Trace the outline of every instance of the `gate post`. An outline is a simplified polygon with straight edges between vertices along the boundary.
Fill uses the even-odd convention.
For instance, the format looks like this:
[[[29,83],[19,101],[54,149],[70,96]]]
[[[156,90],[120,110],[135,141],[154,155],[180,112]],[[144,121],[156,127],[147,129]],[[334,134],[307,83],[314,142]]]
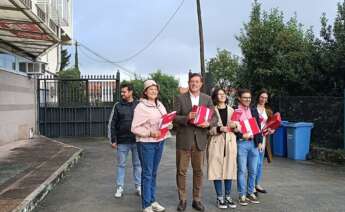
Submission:
[[[36,122],[36,130],[35,134],[38,135],[42,134],[40,132],[40,120],[41,116],[40,111],[40,100],[41,102],[40,95],[40,79],[38,76],[36,79],[36,99],[37,103],[36,108],[37,112],[36,117],[37,121]]]
[[[120,99],[120,74],[119,70],[117,70],[116,77],[116,99],[115,99],[117,103]]]

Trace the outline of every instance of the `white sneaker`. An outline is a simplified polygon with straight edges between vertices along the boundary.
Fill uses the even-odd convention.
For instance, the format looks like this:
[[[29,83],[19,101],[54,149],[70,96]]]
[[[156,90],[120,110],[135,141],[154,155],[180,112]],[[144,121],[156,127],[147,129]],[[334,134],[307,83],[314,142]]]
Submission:
[[[124,191],[122,187],[123,186],[118,186],[114,195],[116,199],[117,198],[121,198],[123,194],[123,190]]]
[[[136,191],[136,194],[139,196],[141,196],[141,186],[137,186],[135,187]]]
[[[144,209],[143,208],[143,212],[154,212],[151,206],[148,207]]]
[[[155,202],[151,204],[152,210],[155,212],[161,212],[165,211],[165,208],[158,203],[159,202]]]

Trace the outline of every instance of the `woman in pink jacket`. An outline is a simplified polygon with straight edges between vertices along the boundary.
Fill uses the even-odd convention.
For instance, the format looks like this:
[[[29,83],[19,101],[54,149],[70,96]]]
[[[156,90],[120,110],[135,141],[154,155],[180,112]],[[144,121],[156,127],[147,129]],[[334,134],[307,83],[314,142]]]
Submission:
[[[137,147],[142,169],[141,179],[142,193],[142,206],[144,212],[157,212],[166,210],[156,200],[155,194],[156,190],[156,179],[158,167],[161,159],[165,140],[168,136],[161,136],[160,129],[160,121],[163,115],[167,114],[165,107],[158,99],[159,87],[155,81],[151,80],[144,81],[144,89],[142,99],[135,109],[133,118],[131,131],[136,135],[137,143]]]

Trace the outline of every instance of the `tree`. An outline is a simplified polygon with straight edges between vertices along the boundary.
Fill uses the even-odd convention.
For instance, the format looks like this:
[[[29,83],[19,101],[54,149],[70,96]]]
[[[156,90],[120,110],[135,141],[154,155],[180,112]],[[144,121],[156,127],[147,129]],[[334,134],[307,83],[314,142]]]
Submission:
[[[312,82],[315,87],[317,87],[318,93],[326,95],[339,96],[343,96],[343,90],[345,86],[345,1],[342,3],[338,3],[337,11],[337,15],[334,22],[333,26],[328,24],[328,19],[324,13],[321,18],[321,23],[322,27],[320,33],[321,38],[315,40],[315,45],[316,49],[314,62],[316,67],[318,71],[316,75],[313,77]]]
[[[149,79],[153,79],[154,80],[159,84],[160,88],[160,98],[162,102],[168,111],[171,111],[173,107],[174,100],[178,93],[178,86],[179,82],[172,76],[162,73],[161,69],[156,71],[152,73],[149,75]],[[147,79],[137,76],[136,75],[134,80],[127,81],[123,81],[123,82],[127,82],[133,84],[134,88],[134,96],[139,99],[142,95],[144,81]]]
[[[263,87],[268,88],[274,94],[282,94],[299,95],[308,93],[312,90],[308,85],[309,76],[313,71],[313,67],[311,58],[313,46],[313,32],[310,30],[303,30],[302,24],[298,23],[296,16],[292,17],[288,22],[284,22],[284,14],[277,9],[273,9],[270,13],[261,10],[261,6],[258,1],[254,1],[249,23],[245,24],[239,36],[236,37],[240,44],[243,55],[243,66],[237,74],[239,87],[247,87],[255,91]]]
[[[217,49],[217,55],[209,60],[207,63],[207,69],[209,73],[211,73],[213,79],[215,84],[223,88],[230,86],[234,86],[235,84],[236,79],[236,75],[239,71],[240,67],[240,64],[238,56],[233,55],[228,51],[224,49],[223,50]]]
[[[150,74],[150,78],[154,80],[159,84],[160,88],[160,98],[162,102],[165,106],[168,111],[171,111],[173,108],[174,100],[178,93],[178,88],[179,82],[172,76],[162,73],[160,69],[155,72]]]
[[[70,63],[70,60],[71,54],[69,54],[67,49],[62,49],[61,52],[61,58],[60,71],[64,70]]]
[[[80,78],[80,76],[81,74],[79,69],[71,68],[64,70],[60,70],[57,74],[59,78],[64,79],[76,79]]]
[[[58,80],[58,93],[59,105],[62,106],[72,106],[79,105],[88,104],[88,100],[86,94],[86,85],[85,81],[78,81],[80,80],[73,81],[73,79],[79,79],[80,77],[80,72],[78,69],[72,68],[68,68],[70,69],[63,70],[58,72],[58,78],[62,80]]]

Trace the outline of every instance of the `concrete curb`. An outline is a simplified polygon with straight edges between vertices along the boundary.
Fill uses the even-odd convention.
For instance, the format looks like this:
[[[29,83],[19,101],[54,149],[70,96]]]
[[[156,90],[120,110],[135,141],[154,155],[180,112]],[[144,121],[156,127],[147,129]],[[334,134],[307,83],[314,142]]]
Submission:
[[[81,156],[82,156],[83,150],[76,147],[73,147],[79,149],[76,153],[75,153],[57,170],[47,179],[37,188],[22,201],[12,212],[29,212],[33,210],[46,196],[65,176],[65,175],[73,166],[77,164]]]

